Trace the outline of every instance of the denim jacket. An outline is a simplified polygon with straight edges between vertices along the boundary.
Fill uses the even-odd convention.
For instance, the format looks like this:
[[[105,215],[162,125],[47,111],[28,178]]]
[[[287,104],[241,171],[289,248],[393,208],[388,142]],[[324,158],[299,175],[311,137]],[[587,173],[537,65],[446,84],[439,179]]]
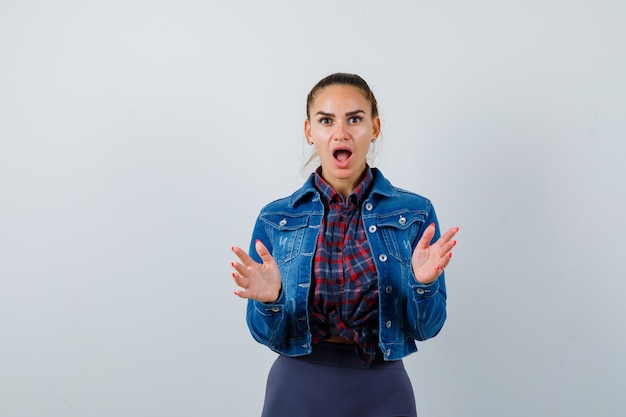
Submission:
[[[414,277],[411,264],[412,253],[426,227],[434,222],[437,230],[432,242],[439,238],[439,228],[433,206],[428,199],[393,186],[378,169],[373,168],[374,182],[371,192],[362,205],[362,218],[378,275],[379,287],[379,345],[385,360],[398,360],[418,350],[414,340],[426,340],[438,334],[446,318],[446,294],[444,274],[430,284],[420,284]],[[289,356],[306,355],[312,351],[308,317],[308,300],[311,283],[313,259],[324,213],[324,207],[310,177],[307,182],[291,196],[272,202],[262,209],[257,219],[253,233],[250,254],[257,262],[261,262],[253,243],[258,239],[265,245],[276,261],[282,276],[282,290],[276,302],[266,303],[253,300],[248,301],[246,319],[253,338],[274,351]]]

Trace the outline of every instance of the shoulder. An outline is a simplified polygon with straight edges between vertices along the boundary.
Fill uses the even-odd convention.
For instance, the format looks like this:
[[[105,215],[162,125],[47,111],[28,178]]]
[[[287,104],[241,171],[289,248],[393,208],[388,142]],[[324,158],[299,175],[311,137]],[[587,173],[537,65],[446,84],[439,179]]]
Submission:
[[[310,177],[304,184],[304,185],[289,195],[275,200],[268,203],[261,209],[261,215],[272,213],[299,213],[305,211],[310,211],[313,207],[315,202],[319,202],[319,194],[312,185]]]
[[[381,202],[386,202],[390,204],[430,210],[432,206],[431,200],[426,197],[415,192],[404,189],[393,185],[382,173],[379,169],[373,169],[375,176],[374,189],[373,187],[372,195],[379,198]]]

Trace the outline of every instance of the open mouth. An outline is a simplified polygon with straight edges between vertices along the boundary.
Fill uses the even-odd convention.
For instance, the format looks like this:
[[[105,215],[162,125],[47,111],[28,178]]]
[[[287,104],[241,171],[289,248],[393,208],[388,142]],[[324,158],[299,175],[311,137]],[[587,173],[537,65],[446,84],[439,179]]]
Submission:
[[[341,162],[344,162],[349,159],[352,154],[352,152],[346,149],[338,149],[333,152],[333,157],[337,160]]]

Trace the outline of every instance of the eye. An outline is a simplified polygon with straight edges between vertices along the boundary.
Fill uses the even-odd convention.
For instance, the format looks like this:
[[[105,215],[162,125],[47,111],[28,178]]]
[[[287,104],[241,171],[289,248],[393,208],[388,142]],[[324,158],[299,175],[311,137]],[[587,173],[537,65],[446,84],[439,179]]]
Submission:
[[[355,124],[360,122],[362,119],[362,117],[358,116],[351,116],[349,119],[349,123],[351,124]]]
[[[327,117],[323,117],[319,119],[319,123],[323,125],[328,125],[332,123],[332,122],[331,118]]]

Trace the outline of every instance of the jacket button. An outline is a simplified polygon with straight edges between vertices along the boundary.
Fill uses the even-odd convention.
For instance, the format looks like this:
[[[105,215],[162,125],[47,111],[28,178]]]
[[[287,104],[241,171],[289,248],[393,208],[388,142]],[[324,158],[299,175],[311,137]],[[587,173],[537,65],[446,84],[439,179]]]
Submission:
[[[280,308],[278,307],[272,307],[271,310],[272,312],[276,313],[280,311]]]
[[[385,356],[390,356],[391,352],[390,348],[389,350],[388,348],[385,352]]]
[[[406,224],[406,218],[405,218],[402,216],[400,216],[399,220],[399,224],[402,225]]]
[[[280,225],[281,227],[286,225],[287,224],[287,220],[286,219],[282,219],[279,223],[279,227]]]
[[[368,229],[370,233],[372,233],[376,232],[377,228],[375,225],[370,225]]]
[[[392,288],[391,286],[387,286],[385,289],[385,291],[388,295],[389,294],[392,292]]]
[[[386,328],[390,328],[392,326],[392,322],[391,321],[387,321],[385,324]]]
[[[420,288],[417,288],[416,291],[419,294],[424,294],[425,290],[424,292],[424,289]]]
[[[387,258],[387,255],[385,254],[380,254],[379,257],[378,257],[381,262],[386,262]]]
[[[365,204],[365,208],[367,211],[371,211],[373,208],[373,204],[369,202]]]

